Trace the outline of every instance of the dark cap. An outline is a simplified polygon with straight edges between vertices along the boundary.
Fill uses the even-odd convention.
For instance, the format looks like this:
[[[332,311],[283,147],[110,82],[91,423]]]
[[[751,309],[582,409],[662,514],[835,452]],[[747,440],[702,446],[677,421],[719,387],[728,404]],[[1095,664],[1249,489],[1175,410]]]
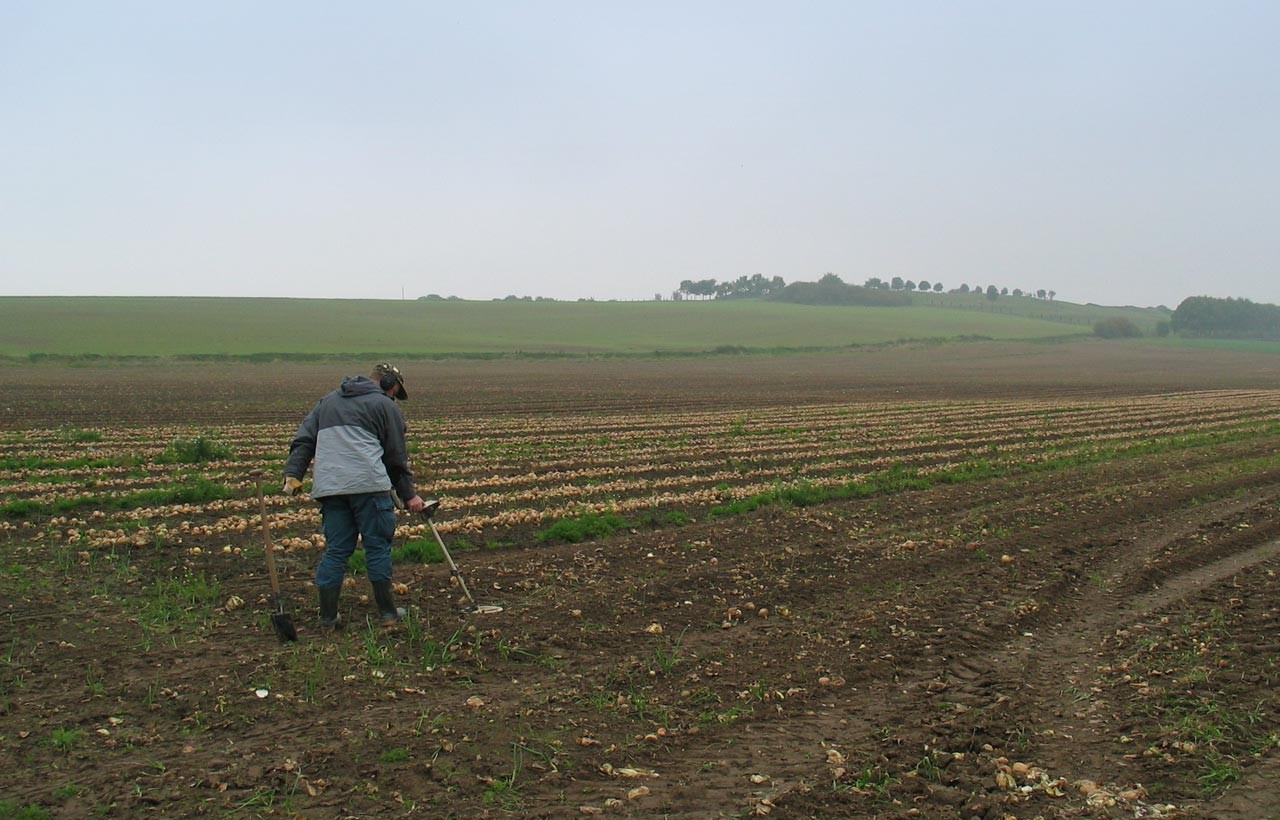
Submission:
[[[396,367],[388,363],[381,363],[375,366],[373,375],[378,381],[380,389],[385,392],[397,388],[392,397],[399,400],[406,400],[407,396],[402,375]]]

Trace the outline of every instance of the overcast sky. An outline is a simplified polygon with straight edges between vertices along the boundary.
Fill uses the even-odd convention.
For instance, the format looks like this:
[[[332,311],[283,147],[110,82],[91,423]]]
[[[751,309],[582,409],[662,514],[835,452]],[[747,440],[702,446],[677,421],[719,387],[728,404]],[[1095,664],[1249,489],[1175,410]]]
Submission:
[[[647,299],[686,280],[758,273],[809,282],[829,271],[858,284],[870,276],[1053,290],[1068,301],[1173,306],[1190,295],[1236,296],[1280,304],[1280,6],[1279,2],[1080,2],[853,2],[327,2],[0,0],[0,293],[291,296],[400,298],[435,293],[481,299],[514,295]]]

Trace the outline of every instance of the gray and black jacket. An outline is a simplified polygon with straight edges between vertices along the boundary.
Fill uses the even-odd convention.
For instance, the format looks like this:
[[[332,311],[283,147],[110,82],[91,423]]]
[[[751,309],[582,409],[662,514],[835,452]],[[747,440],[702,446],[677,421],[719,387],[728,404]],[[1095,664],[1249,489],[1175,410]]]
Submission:
[[[339,388],[322,398],[302,422],[292,443],[284,475],[301,480],[314,458],[315,464],[311,496],[316,499],[338,495],[395,491],[405,503],[417,494],[407,456],[405,422],[398,406],[371,380],[362,376],[344,378]]]

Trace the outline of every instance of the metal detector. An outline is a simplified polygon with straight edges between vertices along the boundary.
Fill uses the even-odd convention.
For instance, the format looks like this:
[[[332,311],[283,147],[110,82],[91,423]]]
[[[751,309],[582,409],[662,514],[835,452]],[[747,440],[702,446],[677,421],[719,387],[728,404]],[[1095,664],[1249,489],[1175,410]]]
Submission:
[[[502,612],[504,607],[496,605],[481,605],[476,602],[465,581],[462,574],[434,525],[433,518],[440,505],[440,501],[436,499],[430,499],[425,501],[421,514],[426,521],[435,538],[450,569],[451,576],[456,579],[469,604],[463,610],[468,613],[483,614],[493,614]]]

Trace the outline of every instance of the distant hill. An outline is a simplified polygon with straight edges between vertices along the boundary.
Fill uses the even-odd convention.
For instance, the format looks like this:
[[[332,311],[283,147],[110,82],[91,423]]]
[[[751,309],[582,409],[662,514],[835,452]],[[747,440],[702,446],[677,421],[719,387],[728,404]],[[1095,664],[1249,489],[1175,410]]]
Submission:
[[[1039,319],[1051,322],[1089,327],[1102,320],[1122,318],[1131,320],[1145,335],[1153,335],[1158,322],[1169,320],[1173,313],[1169,309],[1128,306],[1106,306],[1094,304],[1082,304],[1024,296],[1001,295],[994,301],[979,293],[934,293],[917,292],[912,295],[913,304],[956,310],[976,311],[994,314]]]
[[[948,295],[915,294],[909,307],[815,306],[744,300],[657,302],[586,302],[333,300],[171,297],[0,297],[0,355],[12,359],[123,357],[320,358],[355,354],[411,357],[468,356],[693,355],[698,353],[822,349],[928,339],[1041,339],[1088,333],[1093,320],[1117,312],[1131,313],[1142,325],[1153,325],[1158,311],[1073,305],[1007,297],[992,303],[974,298],[948,303]]]

